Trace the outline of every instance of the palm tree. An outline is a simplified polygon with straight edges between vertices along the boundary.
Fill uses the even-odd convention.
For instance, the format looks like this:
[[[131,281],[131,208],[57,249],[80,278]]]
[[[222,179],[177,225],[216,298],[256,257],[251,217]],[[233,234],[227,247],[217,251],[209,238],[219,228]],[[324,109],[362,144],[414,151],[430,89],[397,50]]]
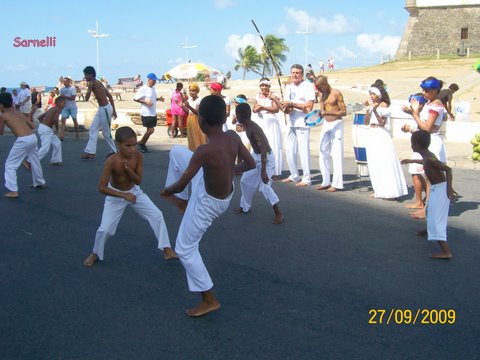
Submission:
[[[277,37],[271,34],[269,34],[264,37],[265,43],[262,49],[261,58],[263,69],[262,71],[263,75],[269,75],[271,76],[275,73],[274,68],[280,69],[282,63],[286,62],[286,57],[285,53],[289,51],[289,47],[285,45],[285,39]],[[274,61],[273,65],[270,58],[267,54],[265,47],[267,47],[271,54]]]
[[[243,77],[244,81],[247,72],[252,71],[260,75],[262,74],[260,70],[262,65],[262,61],[260,56],[254,47],[248,44],[243,51],[240,47],[238,50],[238,59],[236,60],[236,64],[234,68],[237,72],[241,67],[243,70]]]

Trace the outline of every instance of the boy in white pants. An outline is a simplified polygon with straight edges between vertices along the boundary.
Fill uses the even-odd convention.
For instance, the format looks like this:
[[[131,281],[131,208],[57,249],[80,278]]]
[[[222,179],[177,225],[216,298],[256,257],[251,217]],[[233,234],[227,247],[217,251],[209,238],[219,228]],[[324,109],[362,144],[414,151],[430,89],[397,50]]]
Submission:
[[[39,116],[38,119],[40,123],[37,132],[40,138],[41,143],[38,152],[38,156],[40,160],[47,155],[51,145],[52,149],[52,154],[50,162],[51,165],[60,166],[62,165],[62,145],[61,141],[54,133],[52,128],[55,125],[58,131],[58,124],[59,116],[66,103],[66,97],[60,96],[55,99],[55,107],[51,107],[47,112]]]
[[[105,201],[101,224],[96,233],[93,251],[84,261],[84,266],[91,266],[98,260],[104,260],[104,246],[109,237],[114,235],[125,208],[129,205],[144,219],[148,221],[158,242],[158,248],[164,251],[164,258],[168,260],[178,258],[171,248],[167,230],[162,213],[139,187],[143,174],[143,155],[136,150],[137,141],[135,132],[129,127],[120,127],[114,134],[119,151],[107,158],[99,184],[99,191],[107,195]]]
[[[45,187],[45,181],[43,177],[43,173],[37,152],[37,138],[33,131],[35,124],[20,112],[14,110],[12,95],[8,93],[2,93],[0,96],[0,135],[4,134],[4,127],[6,124],[17,138],[12,147],[5,163],[5,187],[10,191],[3,196],[10,198],[19,198],[17,179],[17,168],[21,165],[23,160],[27,158],[31,167],[32,176],[33,182],[32,187],[39,188]]]
[[[223,132],[222,127],[226,120],[226,104],[220,96],[211,95],[202,99],[199,108],[199,123],[201,130],[208,136],[208,143],[198,147],[194,154],[186,148],[179,146],[174,146],[170,153],[170,160],[167,181],[167,187],[162,191],[161,196],[177,205],[184,214],[177,237],[175,250],[184,266],[190,291],[201,292],[202,300],[198,306],[187,310],[187,315],[195,317],[201,316],[220,308],[220,303],[212,292],[213,283],[200,255],[199,244],[203,236],[214,220],[226,211],[233,195],[233,173],[246,171],[255,168],[255,162],[241,141],[240,137],[232,130]],[[191,183],[192,192],[189,198],[185,188]],[[238,155],[243,160],[240,164],[234,165]]]
[[[272,187],[272,179],[275,169],[275,158],[273,154],[267,138],[260,126],[251,120],[251,109],[248,103],[242,103],[235,108],[237,122],[242,125],[248,138],[253,150],[252,155],[256,163],[256,168],[243,173],[241,180],[241,186],[242,194],[240,202],[240,208],[235,211],[237,213],[248,213],[252,205],[252,198],[258,188],[268,202],[272,205],[275,215],[273,224],[279,224],[283,222],[283,216],[278,205],[279,199]]]

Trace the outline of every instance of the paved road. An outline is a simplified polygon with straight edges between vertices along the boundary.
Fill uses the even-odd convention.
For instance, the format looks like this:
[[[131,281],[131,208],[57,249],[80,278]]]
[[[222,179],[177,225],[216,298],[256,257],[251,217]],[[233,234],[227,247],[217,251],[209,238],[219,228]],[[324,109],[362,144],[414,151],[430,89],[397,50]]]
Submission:
[[[240,202],[237,190],[229,211],[215,222],[202,241],[202,254],[213,279],[222,309],[201,319],[190,319],[184,315],[185,308],[195,304],[198,298],[188,292],[184,273],[180,262],[165,262],[146,223],[130,210],[125,213],[116,235],[107,244],[105,262],[91,268],[84,268],[81,263],[91,250],[95,232],[99,224],[104,197],[95,190],[108,147],[100,140],[98,158],[91,161],[79,160],[85,142],[68,139],[64,143],[64,167],[44,167],[48,188],[41,190],[28,188],[32,180],[24,169],[19,170],[20,199],[0,199],[0,215],[3,225],[0,230],[0,359],[377,359],[478,359],[480,355],[478,284],[480,243],[478,171],[458,169],[454,172],[456,189],[464,197],[451,207],[448,234],[454,257],[451,261],[429,260],[428,252],[437,248],[413,234],[423,223],[409,219],[403,203],[369,199],[367,188],[352,189],[356,167],[351,158],[345,160],[347,191],[331,194],[316,191],[313,187],[298,189],[290,184],[275,183],[286,219],[280,227],[272,225],[273,210],[257,194],[251,215],[234,215],[231,210]],[[176,210],[158,196],[166,177],[168,145],[155,140],[151,145],[153,152],[145,156],[144,190],[163,211],[173,244],[181,218]],[[370,309],[413,309],[452,309],[457,312],[454,325],[423,325],[369,324]],[[4,162],[14,138],[6,136],[0,138],[0,163]]]

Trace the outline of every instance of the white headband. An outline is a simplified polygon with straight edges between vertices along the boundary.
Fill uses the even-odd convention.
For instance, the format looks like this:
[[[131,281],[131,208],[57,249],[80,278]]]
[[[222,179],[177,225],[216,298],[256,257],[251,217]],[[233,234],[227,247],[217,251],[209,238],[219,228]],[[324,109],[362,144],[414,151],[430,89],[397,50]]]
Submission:
[[[260,81],[259,85],[264,85],[271,86],[271,82],[268,80],[263,80],[261,81]]]
[[[381,98],[381,92],[378,88],[374,87],[370,87],[368,91],[371,93],[375,94],[376,95],[380,98]]]

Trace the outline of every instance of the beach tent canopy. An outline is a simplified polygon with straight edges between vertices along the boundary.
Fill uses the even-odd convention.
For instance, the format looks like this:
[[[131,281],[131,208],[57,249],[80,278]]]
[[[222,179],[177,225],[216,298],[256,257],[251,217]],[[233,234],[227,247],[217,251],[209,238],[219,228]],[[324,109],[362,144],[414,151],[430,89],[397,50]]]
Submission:
[[[180,79],[189,79],[196,78],[198,74],[206,75],[210,75],[208,76],[222,74],[222,72],[207,65],[200,63],[184,63],[179,65],[178,65],[171,69],[165,73],[165,77]]]

